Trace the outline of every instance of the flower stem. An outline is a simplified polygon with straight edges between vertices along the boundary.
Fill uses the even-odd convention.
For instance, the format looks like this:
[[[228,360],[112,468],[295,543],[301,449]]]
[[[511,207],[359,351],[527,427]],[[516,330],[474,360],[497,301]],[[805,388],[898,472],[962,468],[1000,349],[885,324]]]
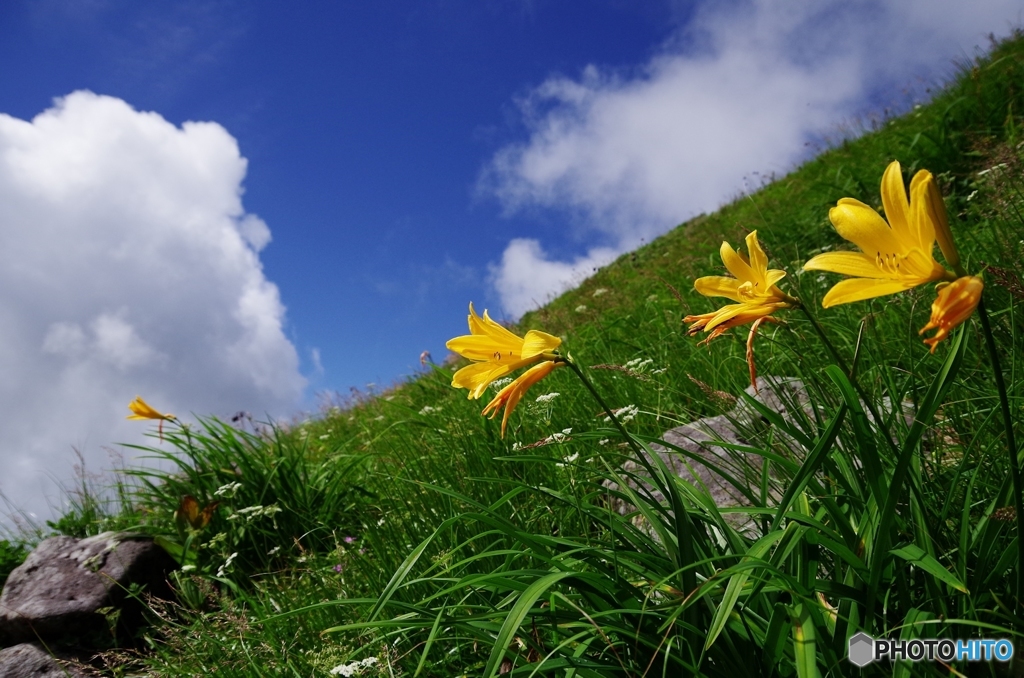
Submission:
[[[885,439],[893,453],[898,455],[898,450],[887,429],[883,420],[866,392],[860,384],[854,373],[855,365],[847,366],[846,362],[831,342],[814,316],[802,303],[800,308],[808,319],[820,339],[836,364],[843,370],[876,423],[882,431]]]
[[[1022,491],[1019,459],[1013,427],[1013,423],[1005,384],[1000,364],[998,353],[986,308],[983,295],[977,306],[999,396],[1010,466],[1014,508],[1016,516],[1016,529],[1018,552],[1016,601],[1018,607],[1024,606],[1022,599],[1024,592],[1024,502],[1022,502]]]
[[[696,589],[696,573],[689,565],[695,562],[693,540],[695,533],[690,517],[684,506],[671,477],[664,477],[665,493],[670,499],[678,529],[677,534],[679,560],[677,564],[680,570],[682,588],[688,594]],[[645,450],[625,428],[582,370],[571,358],[563,357],[564,361],[580,379],[628,443],[654,481],[659,475]],[[691,607],[685,617],[692,618],[697,612]]]

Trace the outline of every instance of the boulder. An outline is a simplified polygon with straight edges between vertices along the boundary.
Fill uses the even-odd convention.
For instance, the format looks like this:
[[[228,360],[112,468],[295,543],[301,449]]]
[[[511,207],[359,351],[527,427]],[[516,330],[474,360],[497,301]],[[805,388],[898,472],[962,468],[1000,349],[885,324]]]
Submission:
[[[697,487],[704,486],[718,508],[751,507],[751,502],[738,485],[755,493],[760,491],[763,458],[759,455],[738,450],[729,446],[752,446],[752,433],[766,427],[774,428],[775,450],[800,463],[809,451],[789,434],[768,424],[757,410],[743,399],[739,399],[733,409],[727,414],[703,418],[666,431],[661,439],[673,447],[653,443],[650,447],[674,473]],[[747,387],[746,393],[798,430],[804,430],[812,439],[818,432],[807,429],[806,422],[815,422],[815,412],[805,385],[800,379],[789,377],[757,377],[757,388]],[[759,526],[747,513],[725,513],[725,518],[736,530],[755,537]],[[622,465],[622,472],[643,478],[647,475],[641,463],[629,461]],[[900,404],[904,423],[908,427],[914,420],[913,404],[905,401]],[[635,507],[615,497],[611,503],[622,516],[635,511]],[[655,501],[665,504],[666,500],[662,493],[645,481],[642,485]],[[889,419],[893,410],[889,397],[882,398],[882,418]],[[776,500],[781,497],[781,491],[769,484],[770,497]],[[605,485],[614,491],[618,486],[608,480]],[[631,479],[628,484],[635,490],[640,486]],[[826,412],[817,412],[820,418],[828,419]]]
[[[85,678],[88,674],[80,670],[75,664],[66,662],[56,658],[49,653],[42,647],[33,643],[26,643],[0,650],[0,678]]]
[[[110,532],[84,539],[62,536],[45,539],[9,577],[0,596],[0,640],[5,645],[38,639],[64,646],[93,647],[130,643],[142,622],[143,605],[137,598],[129,595],[129,591],[140,590],[149,594],[168,597],[167,573],[176,567],[175,561],[150,539],[121,533]]]

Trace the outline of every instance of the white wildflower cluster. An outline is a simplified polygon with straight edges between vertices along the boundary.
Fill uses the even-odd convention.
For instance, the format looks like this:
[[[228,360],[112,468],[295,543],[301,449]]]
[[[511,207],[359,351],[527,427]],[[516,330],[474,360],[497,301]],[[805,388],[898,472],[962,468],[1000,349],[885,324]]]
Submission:
[[[592,294],[593,297],[598,297],[603,295],[610,291],[606,288],[601,287],[601,288],[596,289]]]
[[[272,517],[283,510],[275,504],[267,506],[256,505],[239,509],[227,517],[228,520],[240,520],[244,519],[246,524],[248,524],[257,519],[263,517]]]
[[[222,577],[231,570],[232,564],[239,554],[235,552],[230,554],[223,564],[219,567],[217,572],[217,576]]]
[[[638,407],[634,405],[629,405],[612,411],[621,424],[625,424],[633,420],[639,412]],[[610,417],[605,417],[603,421],[608,422],[611,421]]]
[[[496,390],[501,390],[506,386],[512,383],[514,377],[503,377],[505,378],[498,379],[491,382],[490,387]]]
[[[610,439],[606,438],[604,438],[600,440],[599,439],[598,444],[602,446],[607,445],[610,441]]]
[[[326,440],[330,438],[330,434],[323,434],[318,437],[319,440]]]
[[[233,498],[241,488],[242,484],[238,482],[233,482],[219,487],[214,493],[215,496],[226,498]]]
[[[587,311],[587,307],[584,305],[580,305],[575,308],[575,312],[580,313]]]
[[[382,421],[386,418],[385,417],[384,415],[380,415],[376,417],[373,419],[376,421]]]
[[[429,414],[433,412],[439,411],[440,408],[436,408],[429,405],[425,405],[419,412],[420,415],[425,415]]]
[[[554,392],[542,395],[541,395],[536,398],[536,403],[546,404],[551,402],[560,395],[558,392]]]
[[[512,451],[518,451],[524,448],[523,443],[516,441],[518,442],[514,442],[511,448]]]
[[[628,361],[624,366],[625,368],[635,372],[642,373],[646,371],[653,363],[653,359],[648,358],[646,359],[639,358]]]
[[[361,674],[364,670],[377,664],[379,660],[375,657],[369,657],[364,659],[346,664],[339,665],[330,670],[330,675],[339,675],[347,678]]]

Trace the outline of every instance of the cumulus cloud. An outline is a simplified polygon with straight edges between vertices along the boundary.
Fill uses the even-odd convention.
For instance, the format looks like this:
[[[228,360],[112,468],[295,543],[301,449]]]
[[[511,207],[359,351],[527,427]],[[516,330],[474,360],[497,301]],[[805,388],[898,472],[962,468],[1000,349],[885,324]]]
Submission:
[[[807,142],[835,129],[838,124],[873,107],[904,103],[906,86],[915,82],[934,83],[953,72],[953,60],[971,55],[991,31],[1002,35],[1021,22],[1019,2],[1005,0],[965,3],[954,0],[788,2],[744,0],[707,3],[645,64],[631,72],[588,67],[577,77],[553,76],[517,101],[528,138],[498,150],[481,175],[479,190],[498,199],[509,213],[531,206],[561,210],[575,217],[573,238],[588,242],[585,260],[623,252],[693,216],[715,209],[744,189],[744,176],[785,172],[807,156]],[[506,311],[518,316],[524,309],[524,281],[533,281],[530,307],[568,288],[571,276],[553,275],[573,263],[548,260],[540,245],[513,239],[491,277]]]
[[[549,259],[538,240],[519,238],[510,242],[504,251],[500,264],[489,266],[492,285],[500,291],[503,310],[508,315],[516,317],[549,301],[557,292],[577,285],[592,274],[598,268],[611,262],[618,253],[611,248],[595,248],[571,261],[558,261]]]
[[[277,417],[292,412],[306,386],[295,349],[283,332],[285,312],[276,286],[266,279],[257,253],[270,242],[270,230],[260,218],[245,211],[241,199],[246,164],[232,135],[215,123],[187,122],[177,127],[155,113],[137,111],[119,99],[79,91],[58,100],[29,122],[0,113],[0,346],[0,469],[0,490],[16,506],[45,518],[58,498],[54,481],[69,482],[76,447],[93,471],[110,465],[104,448],[120,442],[153,442],[141,437],[147,426],[125,420],[128,402],[138,393],[163,412],[229,415],[239,409]]]

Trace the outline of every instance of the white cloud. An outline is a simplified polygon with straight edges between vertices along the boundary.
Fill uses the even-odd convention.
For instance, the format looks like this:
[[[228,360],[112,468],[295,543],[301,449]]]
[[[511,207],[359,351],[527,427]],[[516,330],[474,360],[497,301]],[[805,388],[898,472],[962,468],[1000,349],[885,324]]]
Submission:
[[[505,249],[500,264],[490,266],[491,283],[496,289],[501,290],[501,299],[504,312],[514,317],[519,317],[526,311],[544,304],[557,294],[578,284],[591,275],[595,269],[605,265],[614,259],[617,253],[610,248],[596,248],[570,262],[554,261],[549,259],[538,241],[533,239],[514,239]]]
[[[109,465],[103,447],[120,442],[153,443],[141,435],[150,427],[126,420],[128,402],[137,394],[165,412],[227,415],[240,409],[273,416],[289,415],[298,404],[307,382],[299,372],[297,352],[283,332],[285,310],[275,286],[265,278],[257,253],[270,242],[270,230],[260,218],[245,211],[240,198],[247,165],[234,139],[218,124],[187,122],[178,128],[157,114],[137,111],[121,100],[82,91],[71,94],[28,122],[0,113],[0,355],[0,468],[0,491],[17,506],[45,517],[57,497],[53,480],[69,482],[75,445],[93,472]]]
[[[902,89],[916,80],[935,81],[953,72],[952,61],[974,54],[976,45],[986,45],[989,31],[1005,34],[1022,20],[1018,1],[1004,0],[965,3],[955,0],[789,2],[753,0],[707,3],[644,67],[629,73],[587,67],[579,77],[553,76],[518,101],[529,138],[499,150],[481,175],[479,190],[497,197],[509,212],[533,206],[563,210],[574,216],[575,236],[621,253],[695,215],[715,209],[744,189],[744,176],[786,172],[806,156],[806,142],[872,106],[906,102]],[[514,239],[491,276],[506,311],[517,315],[524,310],[523,281],[537,280],[530,290],[531,306],[564,289],[564,277],[551,274],[565,264],[545,258],[538,244],[531,249]]]

